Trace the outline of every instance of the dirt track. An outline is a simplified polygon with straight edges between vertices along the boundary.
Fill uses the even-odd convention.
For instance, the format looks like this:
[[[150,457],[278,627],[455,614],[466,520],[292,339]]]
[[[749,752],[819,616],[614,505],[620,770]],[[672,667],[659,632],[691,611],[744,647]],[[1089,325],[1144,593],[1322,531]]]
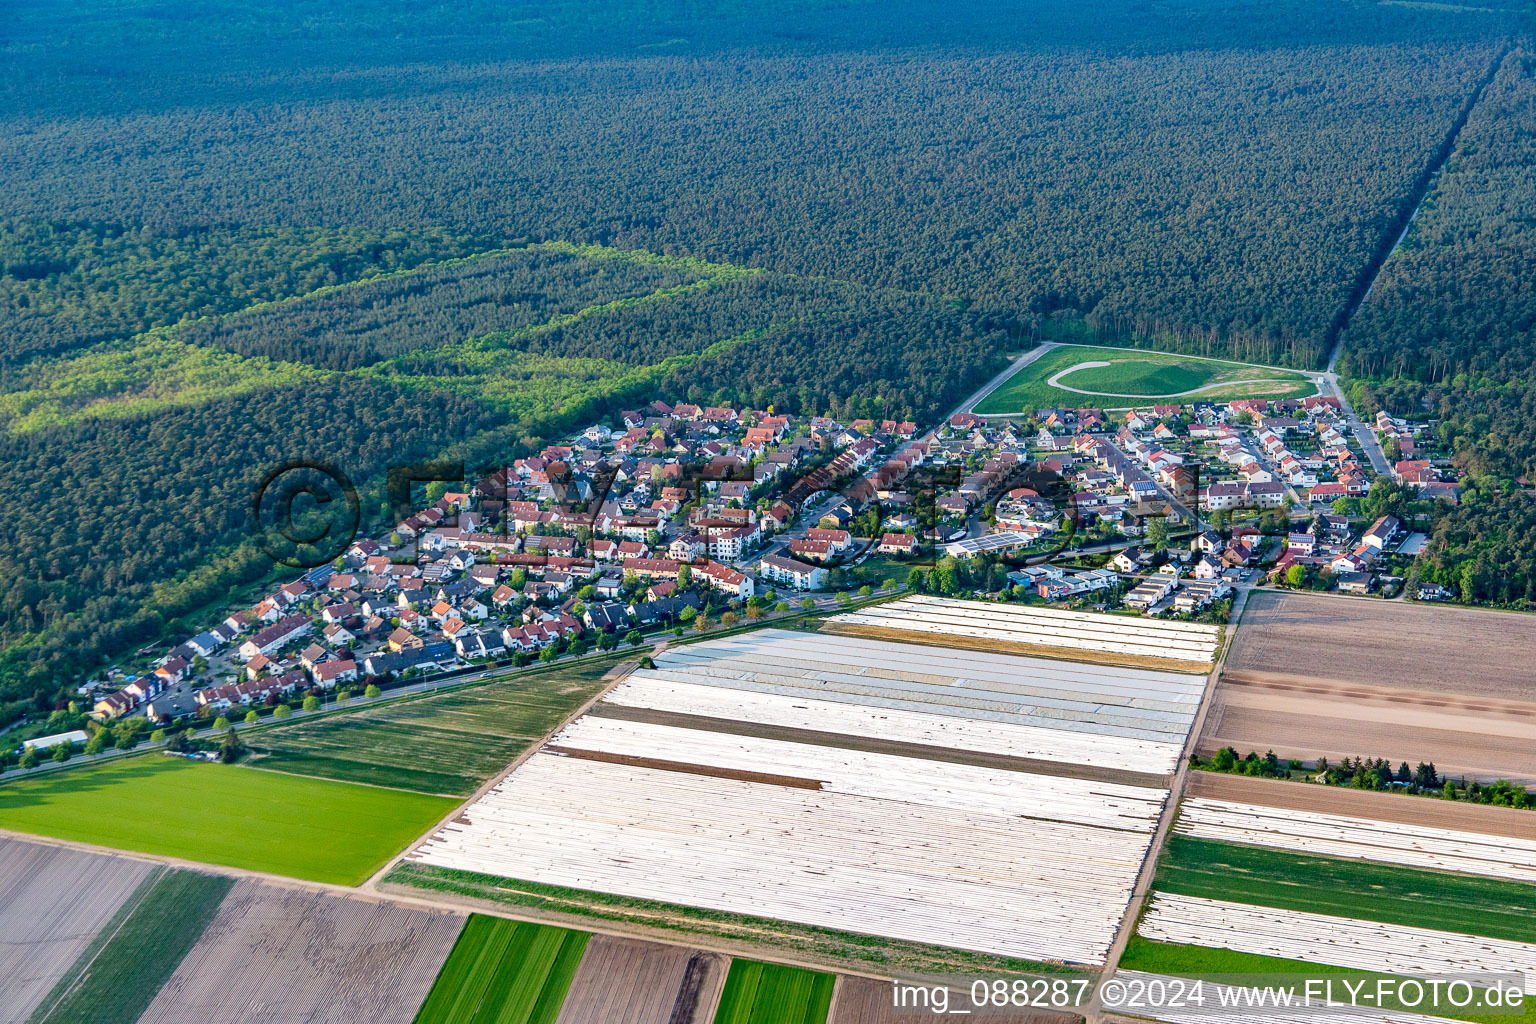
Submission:
[[[1184,795],[1252,804],[1261,806],[1356,817],[1379,821],[1474,832],[1504,837],[1529,839],[1536,835],[1536,816],[1526,811],[1388,793],[1382,793],[1197,771],[1190,774]]]
[[[410,909],[375,900],[337,896],[245,880],[236,884],[211,924],[140,1019],[140,1024],[206,1024],[211,1021],[237,1021],[259,1024],[323,1021],[337,1024],[410,1024],[463,926],[458,914]]]
[[[1394,763],[1430,761],[1445,775],[1489,781],[1501,777],[1536,786],[1536,706],[1496,700],[1461,701],[1443,694],[1407,695],[1400,690],[1354,685],[1256,681],[1251,677],[1224,676],[1217,689],[1197,748],[1204,755],[1230,745],[1243,754],[1273,749],[1280,757],[1310,761],[1321,755],[1335,761],[1346,756],[1386,757]]]
[[[1252,593],[1225,666],[1234,675],[1253,673],[1269,677],[1364,684],[1383,687],[1536,702],[1536,615],[1269,591]]]

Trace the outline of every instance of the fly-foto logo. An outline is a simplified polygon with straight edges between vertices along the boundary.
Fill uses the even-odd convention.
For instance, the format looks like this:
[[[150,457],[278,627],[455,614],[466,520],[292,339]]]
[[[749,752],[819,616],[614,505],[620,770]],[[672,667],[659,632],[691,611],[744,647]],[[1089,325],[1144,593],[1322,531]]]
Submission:
[[[329,563],[346,551],[356,538],[361,522],[361,505],[358,493],[348,476],[333,464],[320,460],[297,458],[274,467],[266,473],[253,492],[249,513],[250,535],[276,563],[294,568],[310,569]]]

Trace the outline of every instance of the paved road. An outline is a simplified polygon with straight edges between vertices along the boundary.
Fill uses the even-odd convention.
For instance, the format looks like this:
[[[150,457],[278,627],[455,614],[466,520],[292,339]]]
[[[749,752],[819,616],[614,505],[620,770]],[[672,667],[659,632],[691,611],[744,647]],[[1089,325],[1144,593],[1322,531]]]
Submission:
[[[1386,459],[1375,433],[1371,427],[1360,420],[1345,396],[1339,382],[1337,373],[1331,369],[1339,354],[1336,347],[1329,371],[1322,375],[1324,381],[1341,403],[1344,418],[1370,462],[1373,469],[1378,475],[1390,476],[1392,468]]]
[[[1241,438],[1244,449],[1261,467],[1270,472],[1278,482],[1282,483],[1287,495],[1292,501],[1295,506],[1303,509],[1308,507],[1308,503],[1282,474],[1265,452],[1259,448],[1252,434],[1244,433]]]
[[[1158,856],[1176,817],[1190,768],[1188,756],[1195,750],[1214,691],[1252,586],[1240,585],[1235,590],[1223,648],[1207,679],[1199,710],[1194,719],[1185,743],[1184,751],[1170,786],[1170,796],[1166,803],[1116,939],[1111,946],[1101,978],[1106,979],[1113,977],[1129,940],[1135,932],[1143,907],[1151,892]],[[1088,1024],[1102,1024],[1109,1019],[1096,995],[1085,1009],[1084,1015]]]
[[[1038,347],[1012,361],[1008,367],[996,376],[951,412],[950,416],[972,412],[977,405],[1019,370],[1040,358],[1047,352],[1060,346],[1053,342],[1041,342]],[[986,414],[992,416],[1019,415],[1015,412],[1010,414]],[[944,421],[946,424],[950,417],[946,416]]]

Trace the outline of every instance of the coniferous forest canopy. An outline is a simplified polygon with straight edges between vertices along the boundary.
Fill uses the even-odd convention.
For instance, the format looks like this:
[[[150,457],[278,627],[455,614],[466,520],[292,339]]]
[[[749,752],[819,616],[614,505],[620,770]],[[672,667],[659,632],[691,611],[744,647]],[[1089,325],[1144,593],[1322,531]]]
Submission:
[[[239,542],[250,489],[269,465],[300,454],[334,460],[370,487],[386,462],[454,449],[485,459],[514,456],[585,417],[646,394],[817,412],[935,419],[1036,338],[1065,328],[1107,340],[1301,367],[1322,366],[1337,328],[1482,82],[1501,115],[1476,110],[1417,233],[1440,215],[1451,258],[1389,270],[1352,330],[1347,366],[1384,397],[1432,405],[1460,386],[1477,398],[1446,423],[1494,474],[1524,471],[1536,402],[1521,394],[1531,324],[1515,279],[1531,226],[1466,174],[1529,190],[1528,4],[1496,0],[1469,8],[1314,0],[1109,0],[1105,3],[786,0],[414,4],[401,1],[305,0],[251,8],[223,1],[45,0],[8,9],[0,26],[0,402],[0,569],[11,584],[0,600],[0,719],[54,699],[62,685],[270,568]],[[1505,297],[1471,311],[1446,278],[1470,266]],[[1446,535],[1434,549],[1450,566],[1496,549]]]

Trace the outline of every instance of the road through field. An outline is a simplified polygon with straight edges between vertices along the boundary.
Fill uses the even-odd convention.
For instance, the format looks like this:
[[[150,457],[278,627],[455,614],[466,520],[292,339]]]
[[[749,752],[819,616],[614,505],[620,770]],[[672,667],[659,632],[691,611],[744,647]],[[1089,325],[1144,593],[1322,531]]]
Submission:
[[[1036,348],[1014,360],[1009,366],[972,395],[952,412],[951,416],[970,412],[994,391],[1017,373],[1055,348],[1060,347],[1059,343],[1051,342],[1041,342]],[[992,415],[1017,415],[1015,414],[988,414]]]

